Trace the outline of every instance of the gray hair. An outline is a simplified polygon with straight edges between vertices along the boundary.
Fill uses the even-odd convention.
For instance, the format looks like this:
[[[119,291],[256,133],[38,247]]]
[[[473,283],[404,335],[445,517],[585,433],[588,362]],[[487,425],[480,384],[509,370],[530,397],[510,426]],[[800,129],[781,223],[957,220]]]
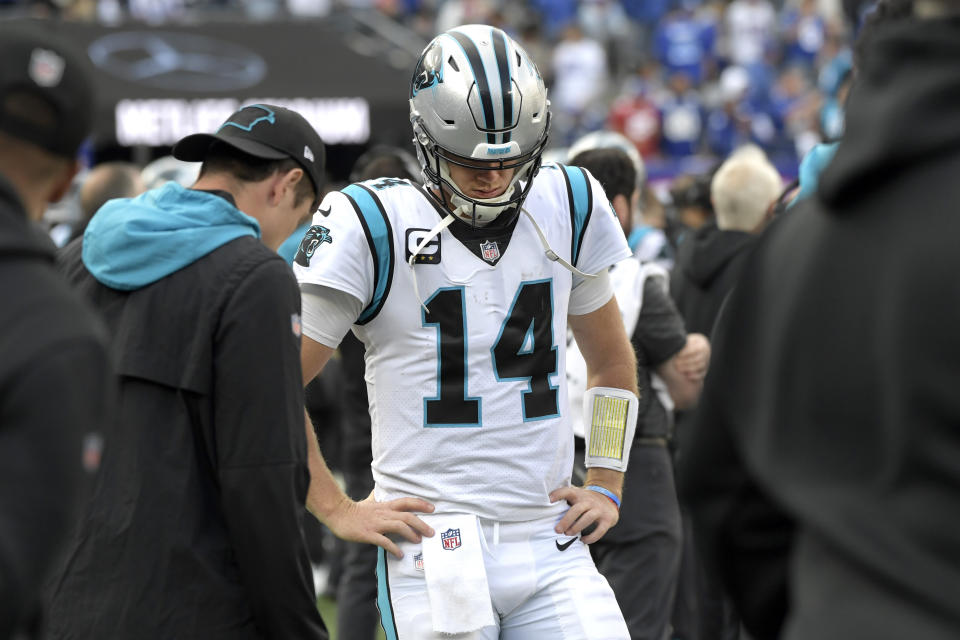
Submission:
[[[762,222],[771,205],[775,202],[783,188],[783,181],[778,171],[763,154],[749,153],[735,153],[721,165],[711,181],[711,195],[716,215],[717,225],[721,229],[752,231]]]

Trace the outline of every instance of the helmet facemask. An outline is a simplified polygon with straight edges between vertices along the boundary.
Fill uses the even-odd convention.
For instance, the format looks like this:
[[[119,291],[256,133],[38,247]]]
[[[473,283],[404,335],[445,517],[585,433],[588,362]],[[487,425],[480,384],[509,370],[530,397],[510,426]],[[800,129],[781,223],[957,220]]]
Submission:
[[[441,34],[424,49],[411,82],[410,115],[416,149],[427,191],[438,205],[472,226],[484,226],[496,221],[501,225],[511,212],[518,213],[538,171],[546,143],[550,117],[545,84],[534,63],[518,44],[500,30],[486,25],[463,25]],[[468,184],[458,185],[452,175],[462,176],[457,167],[482,170],[515,170],[503,194],[490,198],[477,198],[466,194],[479,192]],[[494,181],[498,186],[504,180],[501,175]]]
[[[522,156],[495,160],[465,158],[449,152],[439,145],[418,122],[414,122],[415,137],[414,141],[421,164],[424,183],[437,203],[459,219],[475,227],[487,226],[508,210],[518,211],[529,192],[533,177],[538,173],[541,163],[541,156],[547,142],[546,128],[541,140],[531,152]],[[450,163],[470,169],[515,170],[507,187],[501,195],[485,199],[469,197],[452,177],[449,168]]]

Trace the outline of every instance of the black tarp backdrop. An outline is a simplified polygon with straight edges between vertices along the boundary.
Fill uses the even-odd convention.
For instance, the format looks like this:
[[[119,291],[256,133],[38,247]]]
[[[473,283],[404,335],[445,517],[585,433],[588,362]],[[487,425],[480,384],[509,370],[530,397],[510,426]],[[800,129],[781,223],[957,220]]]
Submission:
[[[122,156],[133,147],[149,148],[154,156],[161,154],[180,137],[196,131],[213,131],[240,105],[264,100],[297,109],[307,117],[330,146],[329,159],[333,174],[345,175],[352,160],[371,142],[411,147],[407,97],[414,59],[397,59],[397,54],[364,55],[351,48],[352,25],[349,18],[333,16],[320,20],[255,23],[221,19],[192,24],[145,25],[134,22],[112,27],[91,23],[36,21],[30,23],[56,32],[88,56],[96,72],[98,105],[92,142],[95,156]]]

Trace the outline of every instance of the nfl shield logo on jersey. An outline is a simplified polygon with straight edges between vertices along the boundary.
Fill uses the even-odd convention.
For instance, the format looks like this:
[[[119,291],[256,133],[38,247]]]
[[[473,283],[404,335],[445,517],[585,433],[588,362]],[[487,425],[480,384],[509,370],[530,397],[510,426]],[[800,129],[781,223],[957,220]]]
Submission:
[[[482,257],[485,260],[492,263],[497,261],[500,257],[500,251],[497,242],[493,241],[486,241],[480,245]]]
[[[420,571],[424,571],[423,554],[419,553],[414,556],[414,566],[416,570]]]
[[[449,529],[445,532],[441,532],[441,536],[442,546],[444,550],[455,550],[461,546],[460,529]]]

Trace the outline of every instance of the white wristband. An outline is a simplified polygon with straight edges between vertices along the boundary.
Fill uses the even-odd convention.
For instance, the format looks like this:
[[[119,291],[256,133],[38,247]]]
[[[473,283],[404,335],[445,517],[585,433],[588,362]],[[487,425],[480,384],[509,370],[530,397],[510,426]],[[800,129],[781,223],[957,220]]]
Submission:
[[[636,428],[639,401],[636,395],[625,389],[605,387],[592,387],[585,392],[583,408],[586,442],[585,464],[586,468],[599,467],[611,469],[622,472],[626,471],[630,452]]]

